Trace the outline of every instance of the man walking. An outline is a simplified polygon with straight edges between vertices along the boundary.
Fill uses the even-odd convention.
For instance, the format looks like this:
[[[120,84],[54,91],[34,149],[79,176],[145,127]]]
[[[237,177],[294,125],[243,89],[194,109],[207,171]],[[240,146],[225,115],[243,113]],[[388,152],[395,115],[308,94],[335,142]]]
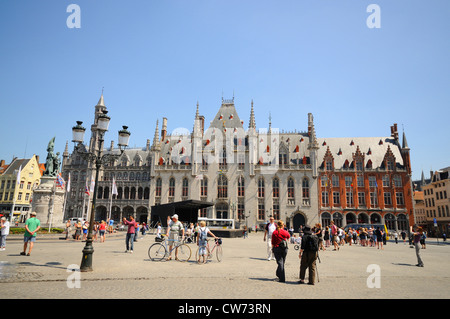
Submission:
[[[269,261],[271,260],[275,260],[275,258],[272,249],[272,237],[273,231],[277,228],[275,223],[274,220],[273,216],[270,216],[269,221],[265,228],[264,239],[267,243],[267,253],[268,257],[267,257]],[[267,241],[266,239],[267,236]]]
[[[136,230],[136,223],[133,216],[129,216],[130,221],[128,221],[124,216],[123,220],[123,224],[128,226],[127,234],[126,235],[126,251],[124,252],[128,252],[133,253],[133,248],[134,238]]]
[[[36,212],[31,212],[30,216],[32,216],[26,220],[25,228],[26,230],[24,236],[24,248],[23,252],[20,253],[20,255],[25,255],[30,256],[34,243],[36,239],[36,234],[37,232],[40,228],[40,223],[39,219],[36,218]],[[27,247],[29,242],[29,249],[28,253],[26,253]]]
[[[418,260],[418,264],[415,265],[418,267],[424,267],[424,265],[420,255],[420,251],[421,247],[420,240],[423,234],[423,230],[421,227],[415,226],[414,225],[414,230],[412,225],[410,228],[410,230],[413,240],[415,248],[417,260]]]
[[[299,253],[299,258],[301,259],[300,268],[300,279],[299,284],[304,284],[306,269],[309,269],[309,279],[308,284],[313,286],[315,282],[316,268],[316,261],[318,254],[318,248],[319,250],[318,242],[319,242],[318,238],[311,230],[310,226],[306,225],[304,228],[304,235],[302,239],[300,252]]]
[[[9,221],[4,217],[1,217],[0,226],[1,230],[0,235],[1,233],[0,240],[0,250],[3,251],[6,249],[6,237],[9,235],[10,227]]]

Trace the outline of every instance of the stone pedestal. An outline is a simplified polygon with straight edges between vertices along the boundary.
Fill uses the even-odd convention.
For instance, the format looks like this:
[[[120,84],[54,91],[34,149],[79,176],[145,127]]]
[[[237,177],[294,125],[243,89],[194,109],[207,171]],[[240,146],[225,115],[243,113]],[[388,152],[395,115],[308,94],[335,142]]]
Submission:
[[[40,220],[41,224],[41,227],[47,227],[50,225],[53,229],[54,227],[63,228],[65,226],[63,206],[64,206],[64,198],[65,190],[55,186],[56,181],[56,177],[43,176],[40,180],[40,185],[33,191],[32,211],[36,212],[36,218]]]

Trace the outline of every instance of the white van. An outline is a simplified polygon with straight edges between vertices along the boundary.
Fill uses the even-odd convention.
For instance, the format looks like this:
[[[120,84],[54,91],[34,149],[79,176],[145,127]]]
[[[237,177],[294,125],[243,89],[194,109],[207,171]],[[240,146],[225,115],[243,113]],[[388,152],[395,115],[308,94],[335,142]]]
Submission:
[[[83,224],[85,221],[85,219],[83,218],[78,217],[74,217],[69,219],[70,223],[72,226],[77,223],[80,222]]]

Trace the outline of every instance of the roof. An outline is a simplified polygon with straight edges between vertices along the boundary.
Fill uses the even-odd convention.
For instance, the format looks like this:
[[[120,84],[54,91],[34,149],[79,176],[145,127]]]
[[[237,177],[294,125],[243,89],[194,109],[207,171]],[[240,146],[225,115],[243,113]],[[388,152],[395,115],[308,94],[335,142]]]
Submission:
[[[23,167],[22,168],[26,166],[30,160],[31,159],[19,159],[15,158],[13,161],[7,168],[4,172],[3,174],[6,175],[11,175],[16,174],[16,171],[19,170],[20,167]]]
[[[228,128],[243,128],[243,125],[238,115],[234,104],[234,100],[222,100],[222,104],[213,120],[210,123],[210,128],[217,128],[222,130]]]
[[[358,145],[361,152],[364,156],[365,164],[370,160],[372,161],[372,168],[377,168],[381,167],[384,158],[389,147],[395,157],[397,163],[403,166],[403,159],[400,152],[400,149],[395,139],[391,137],[345,137],[343,138],[318,138],[319,147],[318,158],[320,164],[323,160],[328,147],[334,159],[334,167],[339,168],[343,167],[346,160],[350,163],[353,161],[353,154],[356,152]]]

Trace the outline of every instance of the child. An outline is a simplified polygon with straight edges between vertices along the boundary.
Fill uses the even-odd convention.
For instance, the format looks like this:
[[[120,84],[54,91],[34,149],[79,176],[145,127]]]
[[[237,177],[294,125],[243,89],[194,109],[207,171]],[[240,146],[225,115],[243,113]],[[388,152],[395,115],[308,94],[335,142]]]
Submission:
[[[199,247],[199,252],[198,261],[197,261],[200,265],[200,256],[203,256],[203,263],[206,263],[207,251],[206,252],[207,238],[207,234],[209,234],[215,238],[215,239],[219,239],[206,227],[206,222],[201,220],[199,230],[197,234],[197,244]]]

